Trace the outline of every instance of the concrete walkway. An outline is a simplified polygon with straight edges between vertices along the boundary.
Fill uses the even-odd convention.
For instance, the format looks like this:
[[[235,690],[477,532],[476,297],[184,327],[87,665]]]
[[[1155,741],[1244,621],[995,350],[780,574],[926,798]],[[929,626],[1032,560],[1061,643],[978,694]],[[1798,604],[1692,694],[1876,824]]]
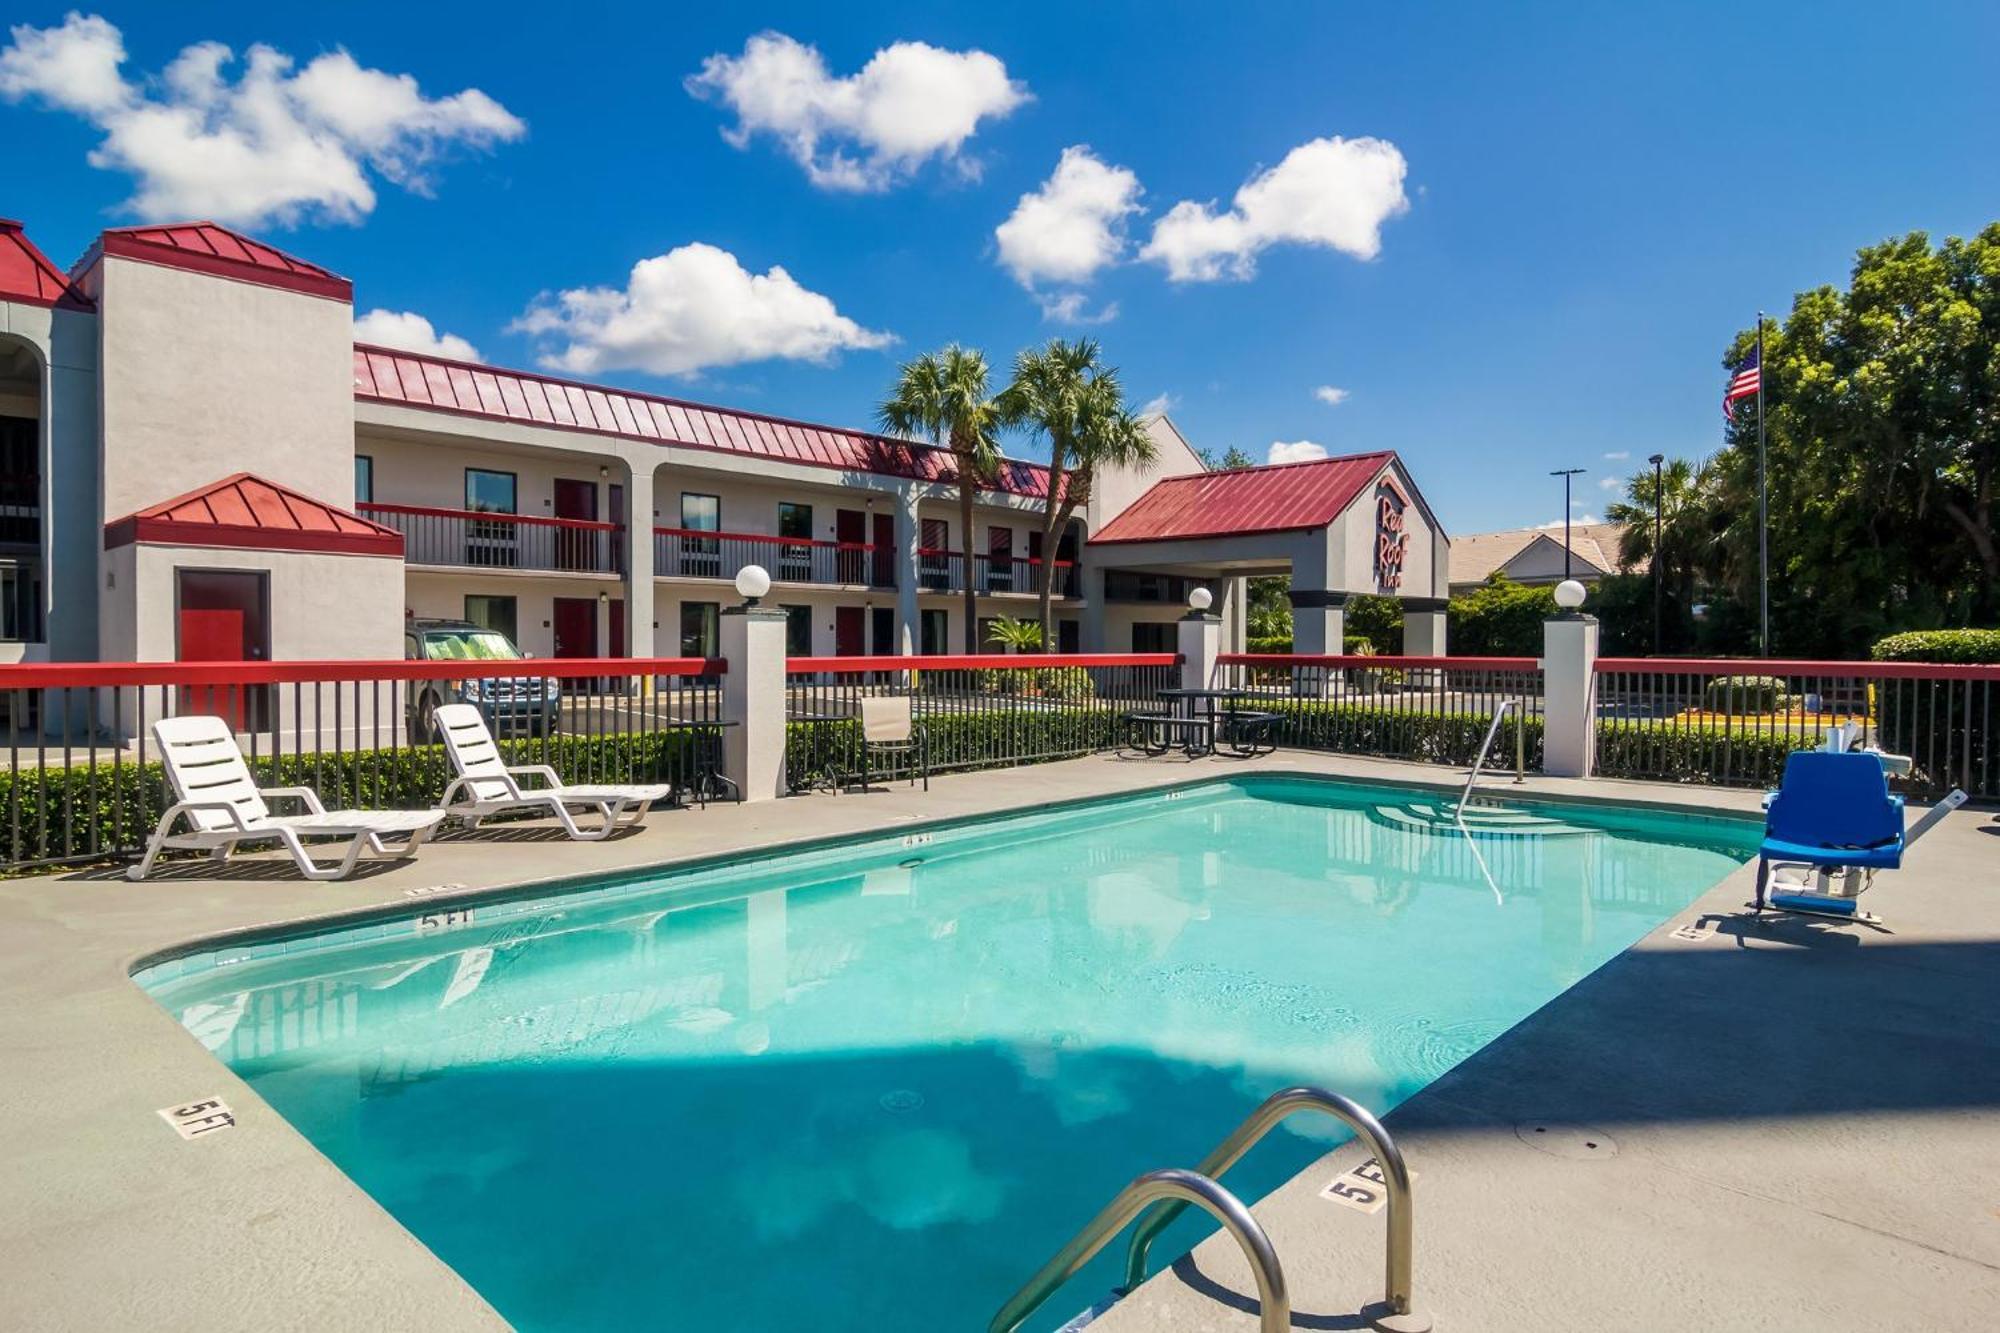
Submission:
[[[1691,944],[1657,932],[1401,1108],[1390,1120],[1420,1172],[1417,1291],[1444,1328],[1988,1328],[2000,1323],[2000,982],[2000,894],[1989,817],[1960,811],[1926,841],[1909,869],[1869,895],[1894,933],[1735,921],[1747,884],[1735,876],[1684,915],[1725,915],[1711,938]],[[427,911],[504,887],[1255,771],[1299,771],[1420,785],[1451,784],[1449,770],[1323,755],[1285,754],[1257,762],[1094,759],[934,780],[933,788],[663,813],[643,832],[597,845],[564,843],[532,825],[442,844],[345,884],[306,883],[272,862],[238,862],[220,879],[198,862],[138,886],[103,872],[0,883],[0,1196],[0,1327],[64,1329],[485,1328],[501,1321],[479,1298],[129,981],[135,960],[189,941],[336,914]],[[1381,1223],[1314,1198],[1351,1148],[1312,1168],[1257,1208],[1288,1260],[1297,1328],[1352,1328],[1381,1271]],[[1117,1308],[1098,1326],[1110,1331],[1255,1328],[1235,1255],[1207,1246]],[[1699,808],[1755,809],[1753,793],[1531,778],[1525,792]],[[155,1112],[215,1096],[237,1112],[237,1128],[184,1143]],[[1557,1156],[1515,1136],[1525,1121],[1586,1125],[1603,1148]]]

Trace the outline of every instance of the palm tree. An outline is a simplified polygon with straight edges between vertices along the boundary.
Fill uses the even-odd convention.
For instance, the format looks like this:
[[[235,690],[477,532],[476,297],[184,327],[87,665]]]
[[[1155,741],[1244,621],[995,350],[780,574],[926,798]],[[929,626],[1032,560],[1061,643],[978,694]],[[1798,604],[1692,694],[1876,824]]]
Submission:
[[[1098,468],[1152,463],[1158,453],[1142,423],[1125,408],[1117,372],[1101,364],[1099,344],[1089,338],[1072,342],[1054,338],[1043,349],[1023,351],[1016,359],[1013,381],[999,399],[1004,420],[1028,427],[1048,437],[1050,461],[1042,529],[1038,620],[1044,644],[1053,641],[1052,602],[1060,540],[1077,508],[1088,501]]]
[[[972,560],[973,511],[978,484],[993,477],[999,458],[995,435],[1001,421],[1000,409],[989,395],[989,370],[983,353],[952,344],[941,352],[923,354],[902,365],[893,393],[877,408],[877,420],[884,432],[904,436],[919,435],[952,452],[959,498],[964,606],[964,651],[969,654],[978,652],[976,602]]]
[[[1605,510],[1606,519],[1621,526],[1618,557],[1621,569],[1629,570],[1645,562],[1683,610],[1693,604],[1696,580],[1714,564],[1716,535],[1712,498],[1713,480],[1708,469],[1685,458],[1674,458],[1663,465],[1656,497],[1654,472],[1649,468],[1636,472],[1626,483],[1624,499],[1611,503]],[[1655,546],[1656,515],[1660,534]]]
[[[988,626],[988,640],[990,645],[1018,653],[1032,653],[1041,650],[1045,641],[1045,637],[1040,627],[1032,622],[1001,615]]]

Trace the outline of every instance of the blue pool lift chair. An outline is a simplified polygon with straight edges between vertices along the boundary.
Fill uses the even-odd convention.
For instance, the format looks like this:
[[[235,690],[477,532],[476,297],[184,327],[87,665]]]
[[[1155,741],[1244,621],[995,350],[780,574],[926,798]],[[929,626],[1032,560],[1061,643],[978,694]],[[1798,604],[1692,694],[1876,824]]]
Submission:
[[[1889,792],[1884,764],[1870,752],[1798,751],[1788,756],[1781,787],[1768,804],[1766,834],[1760,847],[1755,906],[1760,912],[1767,904],[1767,886],[1772,864],[1866,872],[1900,867],[1906,844],[1904,799]],[[1859,917],[1852,895],[1778,893],[1770,903],[1785,908]]]

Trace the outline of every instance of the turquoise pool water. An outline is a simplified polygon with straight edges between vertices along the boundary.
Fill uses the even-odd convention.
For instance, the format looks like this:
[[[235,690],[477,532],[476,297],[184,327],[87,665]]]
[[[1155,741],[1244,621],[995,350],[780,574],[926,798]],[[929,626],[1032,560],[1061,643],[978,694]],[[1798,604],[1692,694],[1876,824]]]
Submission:
[[[1261,1097],[1290,1082],[1319,1082],[1385,1112],[1648,931],[1751,855],[1755,829],[1729,820],[1543,806],[1522,832],[1466,838],[1410,794],[1300,779],[1252,778],[721,867],[600,882],[577,891],[449,913],[416,901],[405,919],[173,960],[139,974],[142,986],[376,1199],[522,1329],[981,1330],[995,1307],[1123,1183],[1149,1167],[1192,1164]],[[1333,1143],[1332,1128],[1301,1117],[1238,1168],[1230,1184],[1255,1199]],[[1108,1255],[1030,1327],[1048,1328],[1104,1292],[1117,1275]],[[1163,1263],[1201,1232],[1187,1220],[1155,1250]]]

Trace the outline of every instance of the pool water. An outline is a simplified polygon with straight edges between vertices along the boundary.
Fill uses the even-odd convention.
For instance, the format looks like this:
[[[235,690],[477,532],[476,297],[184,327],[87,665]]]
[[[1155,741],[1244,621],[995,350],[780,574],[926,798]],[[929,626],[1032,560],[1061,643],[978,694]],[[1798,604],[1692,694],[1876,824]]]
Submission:
[[[170,960],[137,980],[313,1143],[521,1329],[981,1330],[995,1308],[1126,1181],[1152,1167],[1193,1164],[1264,1095],[1291,1082],[1321,1083],[1384,1113],[1614,955],[1749,858],[1757,835],[1741,821],[1547,805],[1504,832],[1467,837],[1411,793],[1307,779],[1250,778],[690,871],[601,881],[571,892],[450,912],[415,903],[408,918]],[[1228,1183],[1253,1200],[1338,1141],[1332,1123],[1301,1116],[1244,1162]],[[1052,1328],[1117,1281],[1116,1246],[1029,1327]],[[1187,1218],[1154,1251],[1164,1263],[1204,1230]]]

